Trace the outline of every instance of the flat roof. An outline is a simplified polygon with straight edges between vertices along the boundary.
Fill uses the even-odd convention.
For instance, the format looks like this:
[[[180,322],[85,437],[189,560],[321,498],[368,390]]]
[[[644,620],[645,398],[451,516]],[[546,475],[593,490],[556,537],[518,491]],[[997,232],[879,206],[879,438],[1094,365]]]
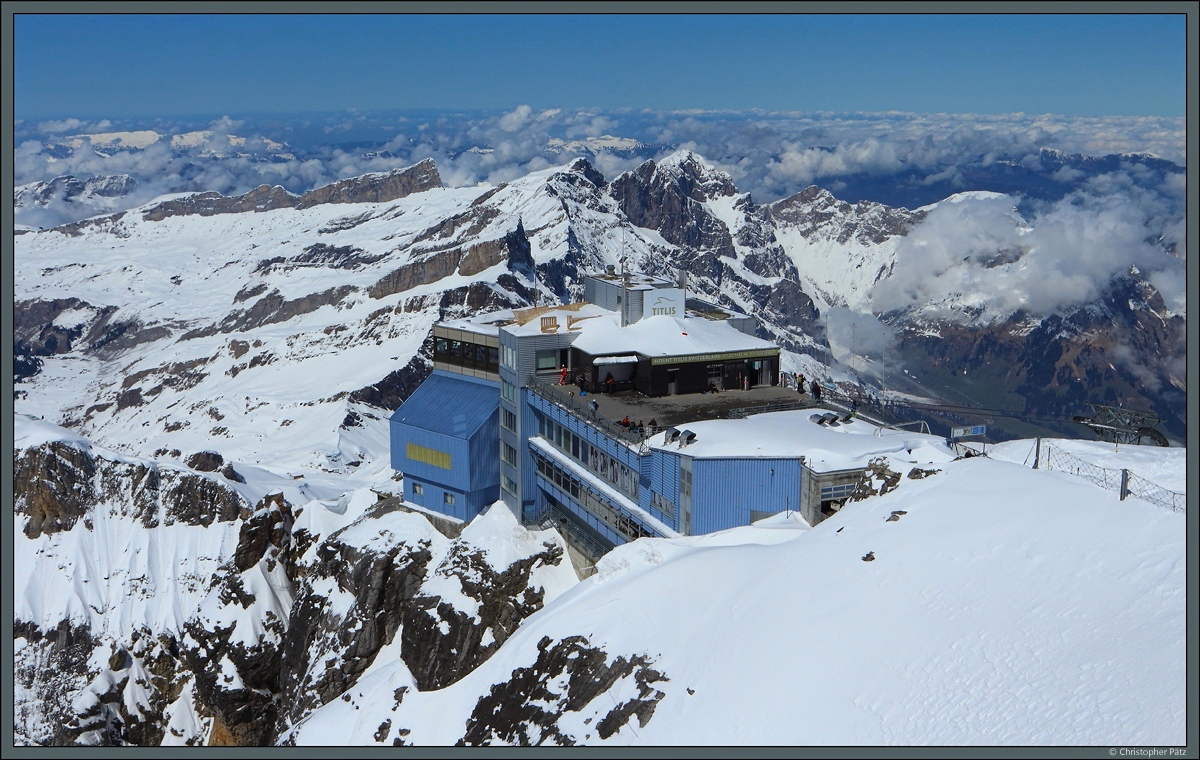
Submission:
[[[676,287],[676,283],[667,279],[647,274],[629,272],[629,290],[645,290]],[[620,284],[623,276],[619,273],[610,274],[605,272],[603,273],[584,275],[613,284]]]
[[[501,327],[516,335],[528,335],[560,333],[580,333],[580,327],[568,331],[568,325],[581,319],[609,315],[615,317],[616,313],[593,304],[581,302],[568,304],[501,310],[459,319],[439,322],[434,326],[463,330],[479,334],[497,336]],[[557,327],[555,331],[542,331],[541,326],[542,317],[556,317]]]
[[[806,464],[816,472],[828,472],[865,467],[875,456],[886,455],[892,459],[917,464],[936,464],[953,460],[955,456],[941,437],[894,429],[883,429],[862,419],[853,419],[836,427],[817,425],[811,418],[834,410],[819,406],[808,409],[757,414],[741,419],[715,419],[698,421],[676,426],[696,433],[696,441],[680,448],[680,442],[665,444],[665,432],[656,434],[647,441],[650,447],[666,451],[679,452],[695,458],[793,458],[804,456]]]
[[[516,320],[512,308],[492,312],[459,319],[437,322],[434,326],[463,330],[485,335],[498,336],[499,327],[514,324]]]
[[[391,416],[390,421],[462,439],[468,439],[491,415],[496,414],[499,404],[499,387],[495,384],[485,382],[454,373],[435,370]],[[447,399],[453,400],[453,405],[447,406]]]
[[[724,322],[700,318],[681,318],[662,315],[648,317],[624,327],[620,326],[616,312],[605,312],[606,316],[583,322],[580,336],[572,344],[574,348],[593,356],[628,353],[635,353],[648,357],[697,356],[748,351],[778,350],[776,344],[741,332]]]

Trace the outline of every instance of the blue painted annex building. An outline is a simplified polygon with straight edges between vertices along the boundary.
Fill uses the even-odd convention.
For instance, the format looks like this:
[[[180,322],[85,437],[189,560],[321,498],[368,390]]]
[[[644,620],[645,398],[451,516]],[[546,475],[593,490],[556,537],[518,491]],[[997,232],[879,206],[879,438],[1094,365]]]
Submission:
[[[436,370],[391,416],[391,465],[405,475],[405,498],[412,503],[467,521],[498,499],[499,493],[497,452],[499,385],[491,380]]]
[[[817,428],[789,417],[781,433],[772,433],[763,418],[725,419],[733,408],[797,403],[795,392],[778,386],[779,347],[754,336],[754,320],[689,298],[670,282],[642,275],[624,279],[612,274],[586,278],[588,302],[501,312],[436,324],[431,338],[435,372],[392,416],[392,465],[405,476],[406,500],[466,520],[499,499],[527,525],[554,524],[576,547],[593,556],[638,537],[701,534],[738,526],[786,510],[797,511],[814,525],[838,507],[862,472],[862,463],[825,463],[808,458],[791,430]],[[737,437],[774,443],[746,446]]]

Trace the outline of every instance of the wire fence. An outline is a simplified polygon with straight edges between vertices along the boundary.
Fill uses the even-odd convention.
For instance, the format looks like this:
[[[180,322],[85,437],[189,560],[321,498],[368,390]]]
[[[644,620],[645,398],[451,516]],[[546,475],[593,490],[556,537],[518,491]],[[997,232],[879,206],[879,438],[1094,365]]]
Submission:
[[[1106,468],[1086,461],[1054,445],[1039,441],[1037,458],[1034,467],[1067,472],[1086,479],[1108,490],[1117,492],[1122,500],[1131,495],[1175,512],[1184,513],[1186,509],[1185,494],[1175,492],[1151,482],[1127,469]]]
[[[1174,492],[1149,481],[1127,470],[1128,475],[1126,487],[1126,492],[1157,505],[1171,510],[1175,512],[1184,513],[1186,509],[1185,494]]]

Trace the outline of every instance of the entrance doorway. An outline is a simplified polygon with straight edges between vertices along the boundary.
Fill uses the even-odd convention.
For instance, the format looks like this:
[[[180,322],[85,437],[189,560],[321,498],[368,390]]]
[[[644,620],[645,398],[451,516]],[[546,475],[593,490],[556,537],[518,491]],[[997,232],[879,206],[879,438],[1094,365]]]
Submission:
[[[667,376],[668,376],[667,389],[667,395],[677,395],[677,386],[678,368],[673,369],[668,369]]]

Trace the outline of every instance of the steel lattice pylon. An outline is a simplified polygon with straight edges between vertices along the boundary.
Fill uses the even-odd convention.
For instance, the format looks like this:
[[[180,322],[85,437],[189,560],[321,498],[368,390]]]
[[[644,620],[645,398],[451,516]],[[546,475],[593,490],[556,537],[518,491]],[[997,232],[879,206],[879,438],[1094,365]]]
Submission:
[[[1117,443],[1169,446],[1169,442],[1163,434],[1154,427],[1162,420],[1152,413],[1092,403],[1086,403],[1093,413],[1089,416],[1076,416],[1073,420],[1092,429],[1102,440]]]

